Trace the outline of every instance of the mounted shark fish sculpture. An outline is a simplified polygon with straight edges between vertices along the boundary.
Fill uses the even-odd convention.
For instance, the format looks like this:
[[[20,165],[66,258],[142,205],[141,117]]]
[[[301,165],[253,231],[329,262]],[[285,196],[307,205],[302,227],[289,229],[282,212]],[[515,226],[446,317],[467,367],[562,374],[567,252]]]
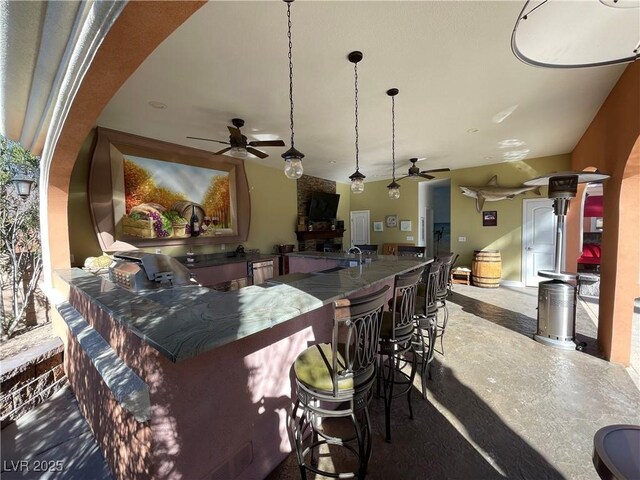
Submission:
[[[507,199],[513,199],[516,195],[525,193],[531,191],[537,195],[541,195],[540,190],[540,186],[534,187],[520,186],[522,187],[502,187],[497,185],[497,175],[494,175],[485,187],[480,187],[460,186],[463,195],[468,196],[472,198],[476,198],[476,211],[481,212],[485,201],[497,201]]]

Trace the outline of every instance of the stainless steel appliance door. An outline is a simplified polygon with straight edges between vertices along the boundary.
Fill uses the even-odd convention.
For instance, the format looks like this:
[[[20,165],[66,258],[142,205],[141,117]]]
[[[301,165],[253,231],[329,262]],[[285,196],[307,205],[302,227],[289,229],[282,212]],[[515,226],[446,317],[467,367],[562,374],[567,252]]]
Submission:
[[[268,260],[270,261],[253,262],[250,269],[253,273],[253,284],[256,285],[264,282],[269,279],[273,278],[273,260]]]

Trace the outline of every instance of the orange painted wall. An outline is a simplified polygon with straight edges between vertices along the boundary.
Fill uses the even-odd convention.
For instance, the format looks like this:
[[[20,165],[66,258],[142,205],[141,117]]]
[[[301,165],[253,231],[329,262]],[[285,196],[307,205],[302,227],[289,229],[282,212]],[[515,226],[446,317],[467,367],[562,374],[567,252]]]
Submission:
[[[612,176],[604,184],[604,226],[602,238],[602,256],[598,335],[598,345],[606,357],[612,361],[626,365],[629,363],[631,343],[631,325],[635,298],[640,296],[640,62],[634,62],[627,67],[572,153],[572,169],[579,171],[591,166]],[[568,243],[567,258],[578,258],[580,202],[576,200],[571,207],[567,221],[571,226],[567,236]]]

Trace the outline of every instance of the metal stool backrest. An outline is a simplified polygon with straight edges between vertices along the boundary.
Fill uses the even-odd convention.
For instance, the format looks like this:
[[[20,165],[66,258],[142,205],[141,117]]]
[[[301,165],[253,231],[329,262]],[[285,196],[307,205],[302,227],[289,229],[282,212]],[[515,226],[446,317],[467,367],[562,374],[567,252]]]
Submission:
[[[393,314],[393,340],[404,339],[405,335],[395,335],[400,330],[406,330],[407,325],[413,325],[413,318],[415,310],[417,287],[424,270],[424,266],[406,273],[396,275],[394,282],[394,293],[391,311]]]
[[[437,260],[431,264],[426,280],[425,307],[425,315],[429,311],[429,307],[432,307],[436,304],[440,273],[442,267],[442,263]]]
[[[361,297],[341,299],[334,302],[334,324],[332,338],[332,371],[333,393],[335,397],[338,393],[338,379],[353,377],[367,370],[376,361],[385,297],[390,287],[386,285],[373,293]],[[338,342],[344,343],[344,351],[340,352],[343,356],[344,365],[338,365]],[[347,331],[343,333],[345,327]]]
[[[359,245],[355,245],[355,247],[358,247],[364,255],[365,254],[369,255],[372,254],[377,254],[378,249],[378,245],[376,244],[363,244]]]
[[[397,245],[397,256],[408,256],[419,257],[424,258],[426,254],[426,247]]]
[[[456,255],[454,253],[450,253],[436,258],[443,263],[442,264],[440,271],[438,291],[441,294],[448,289],[449,282],[450,270]]]

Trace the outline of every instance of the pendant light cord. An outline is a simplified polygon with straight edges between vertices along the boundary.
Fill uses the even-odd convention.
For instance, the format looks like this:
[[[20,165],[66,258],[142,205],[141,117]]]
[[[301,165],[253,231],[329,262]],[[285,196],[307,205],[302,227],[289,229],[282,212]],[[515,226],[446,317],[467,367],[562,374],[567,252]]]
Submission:
[[[355,92],[355,138],[356,160],[356,171],[359,171],[359,149],[358,142],[359,138],[358,129],[358,81],[357,62],[355,62],[354,65]]]
[[[392,180],[395,184],[395,96],[392,96],[392,152]]]
[[[290,110],[290,118],[291,140],[291,148],[294,149],[294,114],[293,91],[293,75],[292,52],[292,40],[291,29],[292,25],[290,7],[291,9],[291,3],[287,2],[288,38],[288,48],[289,70],[289,88]]]

